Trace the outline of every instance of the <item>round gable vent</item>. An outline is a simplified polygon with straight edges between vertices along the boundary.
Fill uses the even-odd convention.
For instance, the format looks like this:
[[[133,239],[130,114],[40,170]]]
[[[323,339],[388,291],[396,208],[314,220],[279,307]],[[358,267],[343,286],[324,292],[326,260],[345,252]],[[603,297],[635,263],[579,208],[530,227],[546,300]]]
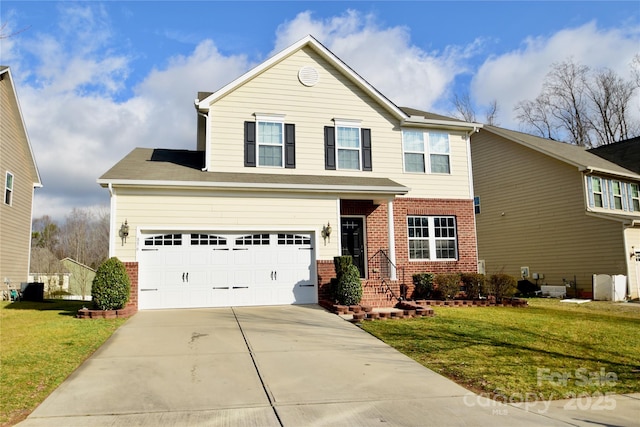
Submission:
[[[304,66],[299,69],[298,76],[299,80],[303,85],[308,86],[313,86],[318,83],[319,79],[319,75],[317,70],[313,67],[309,66]]]

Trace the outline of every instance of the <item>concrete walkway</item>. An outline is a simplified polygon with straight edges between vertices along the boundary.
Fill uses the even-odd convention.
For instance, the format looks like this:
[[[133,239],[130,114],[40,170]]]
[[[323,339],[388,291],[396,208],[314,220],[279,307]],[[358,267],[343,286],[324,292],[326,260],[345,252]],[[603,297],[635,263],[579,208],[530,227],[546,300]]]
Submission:
[[[40,405],[20,426],[25,427],[58,426],[336,426],[586,426],[601,425],[636,426],[640,417],[640,395],[617,396],[607,408],[575,410],[567,409],[567,402],[555,402],[548,408],[539,403],[528,408],[499,404],[474,394],[406,357],[350,323],[316,306],[280,306],[208,309],[143,311],[128,320],[107,342]]]

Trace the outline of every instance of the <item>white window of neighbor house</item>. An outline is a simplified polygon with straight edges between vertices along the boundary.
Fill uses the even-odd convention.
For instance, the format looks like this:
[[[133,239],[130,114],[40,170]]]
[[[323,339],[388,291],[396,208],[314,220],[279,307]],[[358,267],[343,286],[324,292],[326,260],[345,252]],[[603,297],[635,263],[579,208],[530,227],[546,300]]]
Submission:
[[[623,204],[622,185],[620,181],[613,181],[611,182],[612,186],[612,190],[613,204],[612,208],[622,210],[623,208]]]
[[[449,135],[443,132],[430,132],[429,137],[430,172],[435,173],[450,174],[450,158]]]
[[[403,133],[404,167],[405,172],[425,173],[425,155],[424,132],[412,131],[405,130]]]
[[[5,184],[5,188],[4,203],[7,205],[11,206],[12,204],[13,195],[14,181],[14,177],[12,173],[8,172],[6,172]]]
[[[602,182],[600,178],[596,177],[591,177],[591,184],[594,206],[597,207],[603,207],[603,195]]]
[[[336,123],[336,139],[337,161],[337,169],[360,170],[361,168],[360,162],[361,156],[361,144],[360,137],[361,135],[360,128],[353,125]]]
[[[257,122],[256,139],[258,155],[258,166],[275,167],[283,167],[284,149],[284,120],[273,117],[257,117]]]
[[[632,210],[636,212],[640,212],[640,185],[636,184],[631,184],[631,196]]]

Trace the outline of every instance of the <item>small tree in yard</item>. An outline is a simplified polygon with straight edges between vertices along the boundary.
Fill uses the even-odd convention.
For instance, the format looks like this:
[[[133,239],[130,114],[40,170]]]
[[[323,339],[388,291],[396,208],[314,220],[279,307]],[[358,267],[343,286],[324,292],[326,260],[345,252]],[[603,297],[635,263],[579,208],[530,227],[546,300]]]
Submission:
[[[354,305],[360,303],[363,292],[359,269],[354,264],[348,264],[338,280],[336,294],[336,298],[339,304],[346,305]]]
[[[489,293],[495,297],[496,301],[500,301],[504,298],[512,297],[517,291],[517,283],[516,278],[507,274],[501,273],[490,275],[488,283],[488,287]]]
[[[130,289],[130,281],[124,265],[119,259],[112,257],[103,263],[98,269],[92,284],[92,295],[94,307],[99,310],[111,310],[123,308],[129,299]]]
[[[464,287],[467,298],[475,300],[480,298],[481,295],[486,294],[486,279],[484,275],[479,273],[461,273],[461,280]]]
[[[442,274],[438,274],[434,277],[434,281],[437,285],[437,288],[445,299],[454,299],[460,290],[460,274],[456,273],[444,273]]]

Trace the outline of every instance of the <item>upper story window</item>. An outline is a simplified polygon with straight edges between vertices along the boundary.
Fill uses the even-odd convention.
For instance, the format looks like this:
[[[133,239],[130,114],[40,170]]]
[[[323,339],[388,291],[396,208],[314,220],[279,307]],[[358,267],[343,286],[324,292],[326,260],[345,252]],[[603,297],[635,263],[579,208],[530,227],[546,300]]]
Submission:
[[[638,212],[640,212],[640,185],[636,184],[630,184],[630,189],[631,205],[633,209],[633,211]]]
[[[448,133],[443,132],[429,131],[403,130],[403,138],[404,168],[405,172],[450,174],[450,146]]]
[[[594,204],[595,207],[602,207],[604,206],[603,202],[602,181],[599,177],[591,177],[592,189]]]
[[[359,120],[338,119],[334,119],[335,126],[327,126],[324,128],[325,148],[325,169],[330,170],[353,170],[372,171],[371,129],[361,128]]]
[[[337,126],[336,144],[338,164],[337,162],[338,169],[343,169],[360,170],[360,150],[361,146],[360,141],[360,129],[355,127],[351,127]]]
[[[258,166],[283,167],[284,135],[284,126],[283,117],[261,116],[257,115],[257,130],[256,137],[258,156]]]
[[[295,124],[284,124],[284,115],[256,114],[256,121],[249,121],[245,122],[244,127],[245,138],[244,139],[244,165],[247,167],[256,167],[295,168]]]
[[[11,206],[12,204],[13,193],[14,183],[14,177],[12,173],[8,172],[6,172],[5,184],[5,188],[4,203],[7,205]]]
[[[608,179],[595,176],[587,176],[588,201],[589,207],[623,211],[640,212],[640,184]]]

